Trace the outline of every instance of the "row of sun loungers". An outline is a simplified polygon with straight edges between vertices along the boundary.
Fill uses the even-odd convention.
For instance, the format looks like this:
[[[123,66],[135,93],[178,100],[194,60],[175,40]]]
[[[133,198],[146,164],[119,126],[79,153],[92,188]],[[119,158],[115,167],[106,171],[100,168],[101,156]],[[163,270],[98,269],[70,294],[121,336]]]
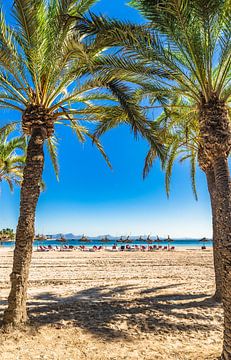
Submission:
[[[175,246],[164,246],[158,245],[160,246],[155,245],[151,246],[152,245],[148,246],[142,245],[141,246],[135,245],[133,246],[128,245],[124,246],[121,246],[118,250],[116,246],[111,248],[115,250],[128,251],[146,251],[169,250],[175,250]]]
[[[118,247],[118,246],[114,245],[110,248],[102,247],[104,246],[99,246],[87,247],[83,245],[81,246],[63,245],[65,246],[50,246],[52,245],[44,246],[40,245],[37,249],[37,251],[41,252],[56,251],[72,251],[76,250],[85,251],[98,251],[102,250],[113,251],[162,251],[160,250],[166,251],[171,250],[169,251],[175,250],[175,246],[160,246],[162,245],[156,246],[158,245],[148,246],[142,245],[140,246],[136,245],[132,246],[128,245],[122,245]]]

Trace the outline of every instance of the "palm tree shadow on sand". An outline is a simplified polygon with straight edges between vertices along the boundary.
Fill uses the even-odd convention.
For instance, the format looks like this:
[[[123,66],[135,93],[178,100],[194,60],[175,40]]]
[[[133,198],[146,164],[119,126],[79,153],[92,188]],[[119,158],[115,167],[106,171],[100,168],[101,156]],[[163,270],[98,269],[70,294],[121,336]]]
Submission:
[[[38,327],[50,324],[56,328],[75,327],[82,328],[97,337],[103,338],[112,341],[122,338],[131,339],[139,334],[144,335],[148,333],[158,334],[161,333],[198,332],[198,331],[207,333],[214,330],[221,331],[222,324],[215,324],[212,322],[214,314],[220,306],[213,301],[207,294],[184,294],[178,293],[154,294],[160,290],[168,290],[173,287],[175,288],[177,284],[163,287],[159,287],[137,292],[137,296],[130,299],[126,296],[127,291],[137,289],[135,286],[121,286],[113,288],[106,286],[95,287],[80,291],[72,296],[66,297],[60,297],[50,292],[42,293],[35,297],[33,301],[29,302],[29,307],[30,325]]]

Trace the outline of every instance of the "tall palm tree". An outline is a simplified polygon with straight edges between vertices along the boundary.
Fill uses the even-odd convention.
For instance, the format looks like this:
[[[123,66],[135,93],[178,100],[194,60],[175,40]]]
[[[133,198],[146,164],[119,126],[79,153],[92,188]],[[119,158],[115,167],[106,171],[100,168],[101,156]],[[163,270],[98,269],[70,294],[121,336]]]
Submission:
[[[14,127],[7,127],[0,129],[0,183],[6,181],[9,186],[11,191],[13,191],[14,185],[20,185],[22,178],[23,171],[23,167],[25,162],[25,155],[24,153],[26,149],[26,140],[24,136],[19,136],[9,139],[9,136]]]
[[[197,108],[199,133],[200,140],[198,158],[201,169],[210,173],[215,186],[216,208],[216,235],[222,250],[223,274],[223,292],[222,290],[225,324],[224,343],[222,359],[231,358],[231,349],[230,345],[231,333],[231,319],[230,315],[231,301],[230,281],[231,275],[231,195],[230,174],[228,166],[228,158],[231,147],[230,102],[231,98],[231,26],[230,0],[197,0],[193,1],[183,0],[134,0],[129,3],[140,11],[149,20],[144,27],[137,25],[95,16],[79,19],[83,31],[108,37],[118,46],[122,46],[124,56],[128,55],[148,72],[154,71],[159,68],[168,74],[165,80],[156,76],[156,81],[146,81],[143,87],[149,89],[155,101],[167,108],[166,98],[172,98],[179,95],[184,98],[187,106],[187,102],[194,101]]]
[[[167,154],[164,167],[166,174],[165,180],[166,186],[166,190],[168,197],[170,192],[170,183],[174,161],[178,161],[182,162],[187,160],[190,161],[190,170],[192,189],[197,201],[197,194],[195,177],[199,154],[200,144],[200,140],[198,122],[197,109],[191,101],[191,107],[186,107],[182,99],[175,99],[161,115],[156,120],[162,129],[163,142],[167,145]],[[216,289],[213,298],[218,302],[222,302],[222,256],[217,235],[216,226],[216,191],[214,174],[209,168],[205,172],[208,190],[210,195],[212,215],[213,231],[213,250]],[[145,161],[144,174],[145,178],[153,165],[152,153],[152,149],[150,149]],[[181,103],[182,107],[178,107]]]
[[[84,34],[72,29],[76,18],[83,14],[96,0],[15,0],[13,7],[14,25],[7,24],[2,9],[0,13],[0,107],[15,110],[21,114],[21,123],[23,132],[29,139],[21,189],[20,212],[16,234],[16,241],[11,279],[11,289],[8,300],[8,307],[4,314],[4,323],[18,324],[27,321],[26,303],[28,276],[32,253],[32,244],[34,236],[34,228],[35,212],[40,192],[40,186],[44,164],[44,143],[48,144],[52,159],[57,167],[52,141],[56,123],[61,123],[73,129],[80,141],[84,141],[86,136],[90,138],[98,148],[106,160],[110,164],[108,159],[100,143],[83,124],[83,121],[94,122],[112,118],[130,124],[135,133],[140,132],[143,136],[147,135],[149,142],[154,144],[156,138],[150,134],[147,124],[138,107],[133,101],[133,90],[122,80],[114,74],[101,74],[93,62],[102,59],[102,53],[105,49],[105,39],[96,39],[86,40]],[[99,100],[104,100],[101,106],[97,105]]]

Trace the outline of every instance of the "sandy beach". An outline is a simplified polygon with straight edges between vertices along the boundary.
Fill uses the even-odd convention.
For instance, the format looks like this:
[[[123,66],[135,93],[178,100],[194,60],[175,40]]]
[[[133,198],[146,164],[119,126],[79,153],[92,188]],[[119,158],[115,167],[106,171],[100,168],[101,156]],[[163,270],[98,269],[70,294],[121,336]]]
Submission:
[[[222,339],[222,308],[211,300],[214,289],[214,280],[212,251],[178,249],[174,252],[90,252],[34,252],[30,276],[30,284],[28,301],[30,318],[30,324],[21,331],[15,329],[12,333],[0,331],[0,348],[1,360],[33,360],[37,359],[56,360],[126,360],[165,360],[169,359],[181,360],[216,359],[221,351]],[[0,248],[0,314],[1,320],[9,289],[9,276],[12,264],[12,250]]]

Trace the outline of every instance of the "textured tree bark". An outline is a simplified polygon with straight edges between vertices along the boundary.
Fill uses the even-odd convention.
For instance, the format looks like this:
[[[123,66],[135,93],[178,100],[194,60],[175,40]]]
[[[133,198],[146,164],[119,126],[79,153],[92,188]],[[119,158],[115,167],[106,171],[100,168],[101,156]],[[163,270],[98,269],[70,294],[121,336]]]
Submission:
[[[230,175],[228,165],[228,159],[231,149],[231,126],[230,119],[227,107],[224,101],[220,100],[214,92],[207,103],[202,97],[199,122],[200,124],[200,136],[201,140],[199,152],[204,156],[202,167],[205,172],[212,167],[214,171],[216,192],[216,207],[215,211],[216,215],[216,236],[220,247],[221,245],[222,263],[222,296],[224,312],[224,332],[223,351],[221,357],[222,360],[231,360],[231,192]]]
[[[215,301],[220,302],[222,302],[222,263],[221,244],[219,244],[219,236],[217,232],[218,231],[217,227],[216,210],[217,203],[216,205],[216,190],[215,177],[213,169],[209,168],[206,172],[207,183],[210,196],[211,205],[212,213],[213,235],[213,257],[214,261],[215,281],[215,287],[216,285],[215,293],[213,297]]]
[[[218,232],[220,239],[218,240],[222,245],[223,276],[222,285],[222,291],[224,314],[224,333],[223,350],[221,358],[223,360],[231,360],[231,188],[230,175],[228,165],[228,160],[225,158],[217,158],[214,164],[214,168],[217,192],[216,198],[217,200],[217,224]]]
[[[20,214],[16,234],[16,243],[14,252],[13,269],[10,276],[11,284],[11,290],[8,299],[8,307],[4,314],[4,324],[8,324],[17,325],[26,322],[27,318],[26,302],[27,298],[27,285],[32,254],[32,250],[34,235],[34,229],[35,213],[36,207],[40,193],[40,185],[44,163],[44,157],[43,146],[47,133],[45,128],[41,127],[41,128],[36,127],[32,129],[31,137],[28,145],[26,163],[23,175],[23,181],[21,189],[20,208]]]

